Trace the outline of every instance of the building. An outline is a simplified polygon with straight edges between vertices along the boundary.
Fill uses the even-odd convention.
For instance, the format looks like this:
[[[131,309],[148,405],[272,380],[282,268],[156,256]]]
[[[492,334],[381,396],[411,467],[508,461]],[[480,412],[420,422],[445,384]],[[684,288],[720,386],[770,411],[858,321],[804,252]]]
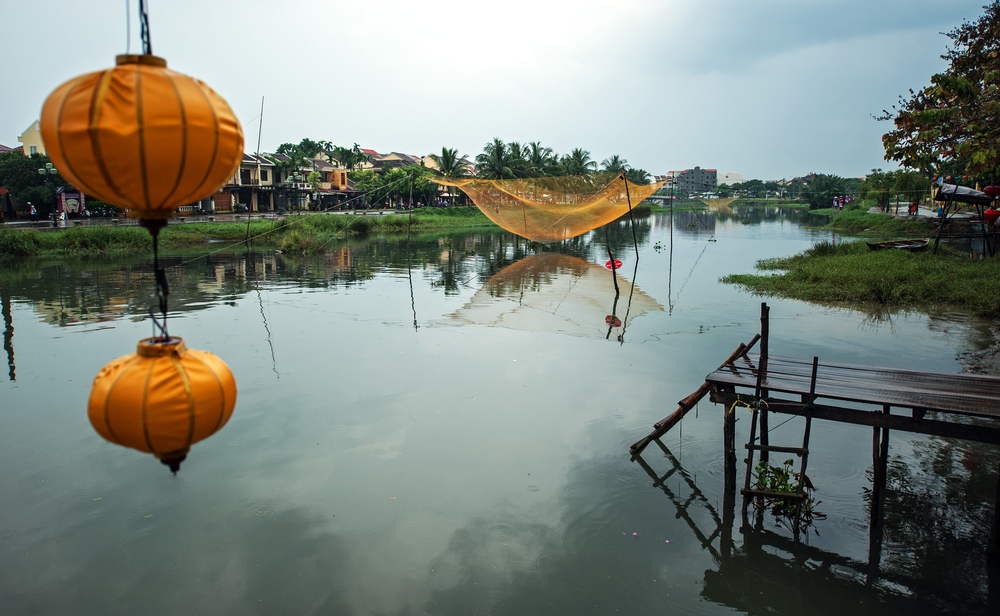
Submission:
[[[734,172],[730,172],[722,174],[718,177],[718,185],[729,185],[736,184],[744,182],[744,176],[738,173]]]
[[[45,156],[46,152],[40,131],[40,121],[36,120],[19,136],[17,137],[18,141],[22,143],[23,151],[26,155],[41,154]]]
[[[673,188],[676,195],[693,195],[713,192],[717,185],[717,169],[702,169],[696,166],[692,169],[687,169],[680,171],[673,171],[668,173],[669,180],[665,188]]]
[[[239,167],[233,177],[216,194],[202,202],[200,209],[217,213],[240,211],[273,211],[276,206],[275,192],[277,184],[275,164],[267,157],[244,153]],[[190,213],[194,208],[194,204],[178,208],[181,214]]]

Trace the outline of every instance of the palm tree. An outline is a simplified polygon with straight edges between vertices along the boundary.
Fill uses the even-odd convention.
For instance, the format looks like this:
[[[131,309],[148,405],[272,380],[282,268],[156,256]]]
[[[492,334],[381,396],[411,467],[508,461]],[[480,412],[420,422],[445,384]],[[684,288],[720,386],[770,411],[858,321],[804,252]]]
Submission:
[[[650,184],[650,174],[646,171],[642,169],[636,169],[630,168],[626,170],[626,177],[629,182],[636,185],[646,185]]]
[[[616,173],[621,173],[625,171],[627,163],[628,162],[617,155],[614,155],[609,158],[603,160],[601,164],[603,172]]]
[[[528,174],[534,177],[545,176],[560,175],[561,171],[557,157],[551,148],[542,146],[538,141],[528,143],[525,149],[524,156],[527,163],[527,170]]]
[[[483,153],[476,156],[476,164],[477,174],[486,179],[511,179],[516,177],[517,161],[511,155],[509,147],[498,137],[491,142],[485,145]]]
[[[590,152],[577,147],[568,155],[562,157],[561,162],[565,168],[568,175],[586,175],[591,173],[597,168],[597,163],[590,159]]]
[[[457,149],[451,149],[443,147],[440,155],[433,154],[429,155],[438,168],[430,170],[435,174],[450,179],[466,176],[468,171],[466,166],[465,157],[457,154]],[[449,185],[447,188],[448,194],[452,196],[456,194],[455,187]]]
[[[456,149],[450,149],[443,146],[440,155],[434,154],[428,155],[438,167],[432,170],[435,173],[446,178],[458,178],[467,175],[467,168],[464,160],[466,156],[459,156]]]

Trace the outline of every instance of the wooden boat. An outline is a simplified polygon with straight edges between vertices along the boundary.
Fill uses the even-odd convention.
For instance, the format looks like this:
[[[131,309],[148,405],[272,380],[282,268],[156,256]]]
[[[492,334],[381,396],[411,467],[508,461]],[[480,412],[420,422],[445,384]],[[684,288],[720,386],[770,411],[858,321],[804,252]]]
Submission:
[[[921,251],[925,249],[930,241],[927,237],[922,239],[904,240],[877,242],[866,242],[870,250],[893,249],[901,249],[911,251]]]

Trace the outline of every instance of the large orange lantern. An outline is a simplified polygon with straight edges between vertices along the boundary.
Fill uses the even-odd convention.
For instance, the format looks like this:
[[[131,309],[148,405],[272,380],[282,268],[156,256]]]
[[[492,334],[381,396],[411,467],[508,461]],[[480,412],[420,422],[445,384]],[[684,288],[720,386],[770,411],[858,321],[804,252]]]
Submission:
[[[103,437],[111,442],[153,454],[176,473],[189,450],[191,445],[210,436],[223,427],[233,412],[237,393],[235,381],[227,365],[211,352],[186,349],[182,339],[174,337],[164,341],[152,338],[140,340],[136,353],[114,360],[101,370],[94,381],[88,407],[89,418],[95,430]]]
[[[243,156],[243,137],[241,125],[226,101],[201,81],[168,69],[165,59],[149,54],[117,56],[116,67],[77,77],[58,87],[46,100],[41,114],[41,133],[47,152],[64,178],[89,195],[124,208],[134,216],[145,221],[153,233],[171,216],[176,208],[215,194],[236,172]]]

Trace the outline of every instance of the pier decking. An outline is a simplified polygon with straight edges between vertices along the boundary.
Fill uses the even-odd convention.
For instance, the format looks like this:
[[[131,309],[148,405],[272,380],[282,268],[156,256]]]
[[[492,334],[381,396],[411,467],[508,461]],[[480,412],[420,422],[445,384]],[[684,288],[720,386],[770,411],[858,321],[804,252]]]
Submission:
[[[873,427],[873,485],[872,530],[879,526],[881,517],[880,499],[885,485],[889,431],[898,430],[1000,445],[1000,389],[1000,376],[931,372],[828,362],[768,354],[768,307],[762,303],[761,332],[747,344],[741,344],[719,368],[709,373],[697,391],[680,401],[678,409],[655,425],[651,433],[631,446],[630,452],[636,460],[646,446],[674,427],[706,394],[714,402],[724,404],[723,429],[725,488],[727,499],[736,492],[736,445],[735,440],[736,406],[750,408],[752,415],[745,481],[743,513],[749,499],[762,497],[805,498],[801,488],[809,447],[809,427],[811,420],[827,420]],[[754,451],[767,461],[767,451],[794,453],[802,460],[799,491],[777,494],[749,485]],[[771,446],[768,441],[768,414],[777,413],[806,417],[806,429],[801,447]],[[1000,555],[1000,519],[995,514],[987,551]],[[760,352],[753,354],[749,352],[760,341]],[[995,507],[1000,512],[1000,484]],[[794,529],[798,538],[798,520]]]

